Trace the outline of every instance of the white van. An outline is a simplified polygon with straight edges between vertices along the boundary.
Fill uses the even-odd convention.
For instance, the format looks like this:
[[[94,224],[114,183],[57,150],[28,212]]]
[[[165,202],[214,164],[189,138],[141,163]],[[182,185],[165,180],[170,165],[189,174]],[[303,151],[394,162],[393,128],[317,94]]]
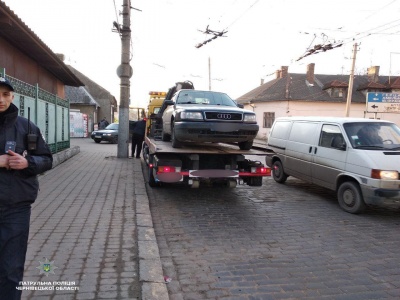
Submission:
[[[279,183],[284,183],[289,175],[336,191],[340,207],[350,213],[361,213],[367,205],[390,206],[400,207],[400,129],[393,123],[385,121],[359,118],[290,117],[283,117],[275,120],[268,137],[268,146],[274,151],[266,157],[266,164],[271,167],[274,180]]]

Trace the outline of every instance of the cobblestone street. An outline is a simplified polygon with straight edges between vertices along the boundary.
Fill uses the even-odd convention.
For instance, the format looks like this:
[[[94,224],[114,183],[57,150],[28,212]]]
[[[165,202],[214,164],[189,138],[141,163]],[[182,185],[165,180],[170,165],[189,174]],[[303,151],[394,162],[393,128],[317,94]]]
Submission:
[[[272,178],[265,178],[263,188],[242,186],[235,189],[203,187],[197,190],[180,187],[165,187],[148,189],[154,225],[164,271],[173,280],[167,286],[172,300],[209,299],[261,300],[270,299],[398,299],[400,295],[400,275],[398,267],[400,263],[400,238],[398,232],[400,224],[400,211],[380,209],[370,209],[361,215],[348,214],[339,208],[334,192],[290,178],[285,185],[276,184]]]

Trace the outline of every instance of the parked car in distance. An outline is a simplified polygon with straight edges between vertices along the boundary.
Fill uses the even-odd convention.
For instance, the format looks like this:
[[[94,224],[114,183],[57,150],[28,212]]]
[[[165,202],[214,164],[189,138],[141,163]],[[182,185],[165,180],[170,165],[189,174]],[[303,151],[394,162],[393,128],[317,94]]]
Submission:
[[[187,143],[212,142],[237,143],[240,149],[245,150],[252,149],[253,141],[257,134],[259,129],[256,120],[256,116],[254,112],[243,109],[243,105],[237,105],[227,94],[218,92],[183,89],[175,93],[171,100],[165,100],[165,104],[168,106],[163,113],[162,118],[162,140],[167,141],[171,140],[173,148],[178,148]]]
[[[271,167],[274,180],[279,183],[284,183],[289,175],[332,190],[336,191],[339,204],[342,209],[350,213],[360,213],[369,205],[396,207],[400,208],[400,129],[396,124],[387,121],[358,118],[299,117],[282,117],[275,120],[268,137],[268,147],[274,152],[266,155],[266,164]]]
[[[106,141],[112,143],[118,143],[118,123],[111,123],[104,129],[94,131],[91,133],[91,137],[96,143],[100,143],[102,141]]]

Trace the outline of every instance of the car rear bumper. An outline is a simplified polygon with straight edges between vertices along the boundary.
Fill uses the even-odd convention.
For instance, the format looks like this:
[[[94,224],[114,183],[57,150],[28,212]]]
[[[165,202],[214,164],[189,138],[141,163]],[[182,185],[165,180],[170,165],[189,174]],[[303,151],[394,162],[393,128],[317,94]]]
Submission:
[[[241,142],[254,140],[260,127],[256,124],[231,123],[213,122],[175,122],[175,136],[177,140],[184,142]]]

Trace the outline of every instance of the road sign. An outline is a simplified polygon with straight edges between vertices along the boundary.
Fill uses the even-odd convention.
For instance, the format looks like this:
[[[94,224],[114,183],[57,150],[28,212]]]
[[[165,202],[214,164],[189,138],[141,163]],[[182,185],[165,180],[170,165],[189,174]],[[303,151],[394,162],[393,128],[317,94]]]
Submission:
[[[400,113],[400,93],[380,93],[376,92],[374,93],[367,93],[367,101],[366,106],[367,104],[366,110],[367,112],[378,113]]]

